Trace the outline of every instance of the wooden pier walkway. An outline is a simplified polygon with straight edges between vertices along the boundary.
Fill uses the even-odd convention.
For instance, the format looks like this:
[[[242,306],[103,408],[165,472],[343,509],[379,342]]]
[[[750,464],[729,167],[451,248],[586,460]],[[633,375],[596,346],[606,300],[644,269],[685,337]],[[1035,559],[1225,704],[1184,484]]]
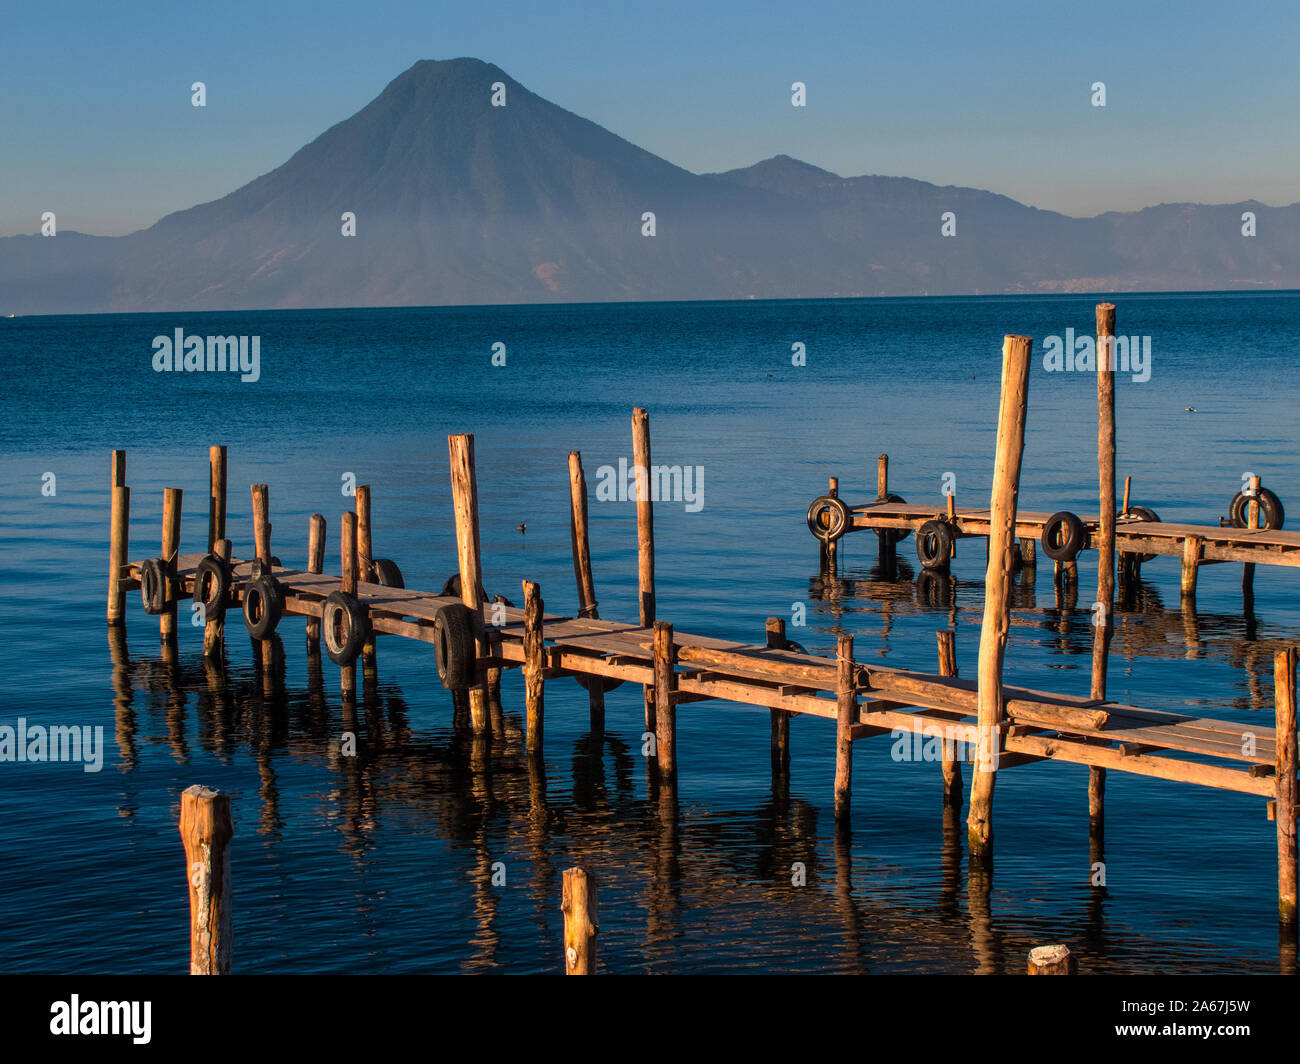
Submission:
[[[284,616],[307,617],[309,638],[320,637],[340,670],[343,696],[355,698],[357,660],[374,669],[376,633],[431,642],[441,680],[467,708],[475,735],[489,736],[488,690],[505,668],[522,667],[525,684],[527,751],[540,756],[544,739],[545,684],[564,677],[574,677],[589,691],[592,731],[604,731],[604,694],[622,682],[643,687],[647,746],[660,786],[675,791],[677,775],[676,707],[712,699],[769,710],[774,774],[790,771],[789,716],[802,713],[834,721],[836,820],[848,825],[855,741],[879,735],[914,735],[941,755],[945,807],[962,806],[962,762],[972,764],[967,838],[973,859],[992,855],[992,788],[998,772],[1034,762],[1060,761],[1090,766],[1089,811],[1094,854],[1100,851],[1105,770],[1114,770],[1268,798],[1270,818],[1277,819],[1279,916],[1288,927],[1296,921],[1296,649],[1280,649],[1274,659],[1274,728],[1267,728],[1116,703],[1105,698],[1105,666],[1111,635],[1109,611],[1095,632],[1093,684],[1088,696],[1043,692],[1004,684],[1002,673],[1017,536],[1041,535],[1043,515],[1016,513],[1027,392],[1030,340],[1008,336],[1003,351],[1003,387],[991,508],[951,513],[960,535],[985,535],[990,542],[978,679],[957,678],[952,632],[938,632],[938,669],[919,671],[856,662],[852,635],[840,633],[835,657],[804,653],[788,643],[782,619],[769,618],[761,645],[680,632],[656,616],[652,508],[648,490],[637,492],[639,615],[634,623],[599,618],[590,561],[586,487],[578,452],[569,454],[573,556],[579,606],[577,616],[546,614],[538,585],[524,580],[524,609],[486,598],[480,554],[473,436],[448,437],[459,572],[440,593],[406,589],[393,563],[372,557],[369,487],[357,487],[356,509],[341,518],[340,576],[323,573],[325,521],[319,513],[310,519],[307,571],[281,566],[271,553],[268,488],[252,485],[254,561],[235,558],[225,532],[225,450],[211,449],[207,552],[180,555],[180,489],[165,492],[161,555],[156,559],[128,562],[129,497],[123,452],[114,452],[108,617],[111,625],[123,622],[125,591],[138,588],[149,612],[158,614],[165,647],[175,645],[177,603],[190,598],[202,611],[205,653],[221,656],[226,609],[240,606],[267,669],[271,635]],[[1117,544],[1147,551],[1192,533],[1149,522],[1106,540],[1099,522],[1102,577]],[[1211,537],[1203,528],[1205,550],[1243,550],[1291,558],[1291,540],[1278,533]],[[900,502],[853,511],[864,527],[915,528],[932,513]],[[632,416],[637,467],[649,468],[649,417],[639,408]],[[1110,606],[1113,584],[1098,599]]]

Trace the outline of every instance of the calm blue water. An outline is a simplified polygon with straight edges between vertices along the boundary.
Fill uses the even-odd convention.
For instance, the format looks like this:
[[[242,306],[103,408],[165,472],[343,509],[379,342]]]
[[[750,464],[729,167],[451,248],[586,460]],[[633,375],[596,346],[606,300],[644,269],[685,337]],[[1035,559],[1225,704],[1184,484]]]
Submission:
[[[360,756],[343,758],[337,668],[309,677],[300,619],[283,623],[285,688],[265,698],[242,627],[231,618],[227,670],[204,672],[200,631],[182,621],[179,665],[163,665],[156,626],[133,595],[116,668],[104,623],[110,449],[127,448],[134,559],[157,554],[163,487],[184,488],[183,552],[205,541],[208,444],[230,446],[230,532],[237,553],[250,553],[249,483],[270,483],[274,550],[290,565],[304,565],[309,514],[328,517],[327,568],[336,571],[342,475],[372,484],[376,554],[398,560],[409,586],[436,589],[456,569],[445,435],[476,433],[486,586],[519,600],[521,578],[538,579],[549,611],[576,611],[568,527],[567,451],[581,449],[588,475],[630,453],[631,407],[650,410],[655,462],[704,467],[704,509],[655,508],[659,614],[682,630],[761,642],[764,618],[805,603],[809,625],[790,636],[827,652],[841,629],[856,635],[858,657],[932,670],[936,630],[955,620],[960,670],[973,676],[982,601],[982,545],[961,546],[952,607],[924,608],[906,567],[896,582],[873,575],[875,536],[844,540],[840,588],[824,591],[803,511],[834,474],[850,501],[874,495],[876,454],[890,452],[892,491],[941,504],[941,475],[954,473],[959,504],[988,503],[1003,333],[1035,336],[1022,507],[1096,509],[1095,377],[1043,371],[1041,338],[1092,330],[1095,297],[1011,297],[66,317],[0,321],[7,396],[1,421],[0,722],[103,725],[108,751],[99,774],[66,764],[0,764],[0,967],[7,971],[178,972],[187,968],[187,899],[177,825],[180,790],[201,781],[234,795],[235,968],[248,972],[558,971],[560,871],[580,862],[600,875],[601,963],[608,971],[1019,971],[1032,944],[1069,941],[1090,971],[1277,971],[1274,831],[1260,799],[1110,773],[1107,796],[1107,890],[1090,888],[1085,768],[1041,763],[1000,774],[995,809],[997,860],[990,894],[967,882],[965,858],[943,832],[938,765],[892,762],[887,738],[856,745],[852,845],[837,847],[831,821],[834,727],[821,719],[795,719],[790,794],[772,793],[766,711],[702,702],[679,710],[680,822],[665,829],[647,795],[639,688],[611,693],[605,743],[588,741],[585,693],[569,680],[548,684],[545,777],[530,772],[521,748],[522,686],[517,670],[502,685],[509,732],[485,771],[455,734],[429,646],[381,639],[378,685],[360,709]],[[1119,331],[1152,337],[1151,380],[1118,383],[1119,472],[1165,520],[1214,523],[1250,470],[1299,514],[1296,352],[1300,339],[1300,295],[1116,296]],[[1271,725],[1271,645],[1300,635],[1294,570],[1259,569],[1253,617],[1243,617],[1238,566],[1203,569],[1196,617],[1179,615],[1176,561],[1147,564],[1138,604],[1120,615],[1111,672],[1112,698]],[[1006,673],[1013,682],[1071,693],[1087,692],[1094,563],[1085,555],[1079,610],[1057,609],[1048,568],[1016,600]],[[261,380],[153,372],[151,339],[175,330],[261,336]],[[635,618],[635,505],[591,501],[594,564],[602,617]],[[807,366],[791,366],[793,343],[806,344]],[[793,863],[807,866],[807,886],[791,886]],[[506,344],[507,365],[489,364],[495,342]]]

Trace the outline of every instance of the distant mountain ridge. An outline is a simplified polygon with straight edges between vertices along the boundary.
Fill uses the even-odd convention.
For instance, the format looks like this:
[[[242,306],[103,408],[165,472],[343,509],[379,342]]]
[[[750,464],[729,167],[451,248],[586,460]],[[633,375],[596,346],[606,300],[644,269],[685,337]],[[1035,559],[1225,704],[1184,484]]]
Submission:
[[[95,237],[64,230],[54,237],[18,236],[0,239],[0,314],[633,300],[773,298],[1068,291],[1300,288],[1300,203],[1277,209],[1253,202],[1213,206],[1169,204],[1082,220],[1032,208],[995,193],[895,177],[843,177],[784,155],[719,174],[693,174],[532,93],[495,66],[476,59],[418,62],[390,83],[376,99],[302,148],[283,165],[220,199],[168,215],[149,228],[121,237]],[[1244,211],[1256,213],[1257,237],[1241,235]],[[940,235],[942,213],[956,214],[956,236]],[[340,234],[344,211],[355,212],[357,236]],[[506,107],[491,105],[491,85],[506,86]],[[642,235],[645,213],[654,214],[655,235]]]

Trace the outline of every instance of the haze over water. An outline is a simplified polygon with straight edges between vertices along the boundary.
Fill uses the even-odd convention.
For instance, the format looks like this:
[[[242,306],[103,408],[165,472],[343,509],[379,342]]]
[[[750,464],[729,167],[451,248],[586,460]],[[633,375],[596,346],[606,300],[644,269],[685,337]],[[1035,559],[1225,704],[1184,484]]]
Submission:
[[[567,452],[580,449],[593,491],[598,467],[631,458],[630,409],[649,409],[655,463],[703,466],[704,508],[656,505],[657,610],[680,631],[761,643],[764,618],[806,603],[809,626],[789,633],[814,652],[832,653],[838,630],[854,633],[858,658],[933,671],[936,630],[956,621],[959,669],[973,677],[983,595],[983,544],[959,543],[954,610],[920,604],[912,538],[899,545],[907,570],[892,584],[873,575],[875,536],[858,533],[841,542],[841,588],[823,589],[803,512],[833,474],[850,503],[874,497],[876,455],[890,453],[890,490],[942,507],[941,476],[955,473],[958,505],[988,505],[1003,334],[1035,337],[1021,507],[1095,513],[1097,484],[1095,376],[1043,370],[1043,337],[1093,331],[1096,296],[1068,296],[222,313],[25,318],[0,321],[10,400],[1,427],[4,610],[0,611],[0,722],[102,725],[108,745],[101,773],[70,765],[0,764],[0,963],[6,971],[181,972],[187,967],[187,899],[177,821],[179,791],[198,781],[233,793],[234,969],[246,972],[559,971],[560,871],[579,862],[600,876],[601,965],[608,971],[1021,971],[1031,945],[1068,941],[1089,972],[1277,970],[1274,830],[1261,799],[1109,772],[1105,893],[1090,888],[1085,767],[1038,763],[1001,774],[994,802],[996,866],[987,911],[967,893],[965,854],[945,849],[938,764],[893,762],[887,737],[856,743],[851,847],[837,850],[830,821],[835,729],[824,719],[794,719],[790,795],[772,795],[766,711],[703,701],[678,711],[680,826],[666,834],[647,795],[639,689],[610,693],[604,747],[588,743],[586,693],[567,678],[546,685],[546,779],[530,778],[519,735],[524,700],[518,670],[506,673],[501,696],[513,731],[486,774],[473,772],[427,644],[381,638],[378,689],[358,712],[359,757],[340,758],[338,670],[325,659],[322,685],[311,685],[300,618],[281,624],[287,667],[284,695],[266,701],[239,618],[227,624],[228,673],[204,675],[201,631],[180,620],[180,667],[162,666],[155,622],[128,596],[127,663],[115,675],[104,620],[110,449],[126,447],[134,560],[158,554],[163,487],[183,487],[182,553],[201,551],[207,530],[207,446],[229,445],[229,533],[241,557],[251,548],[250,482],[270,484],[272,548],[291,567],[304,565],[309,514],[327,516],[326,571],[337,572],[343,474],[372,485],[376,555],[396,559],[409,587],[436,590],[455,569],[446,434],[475,433],[485,585],[521,603],[520,579],[537,579],[550,613],[577,612],[569,545]],[[1151,380],[1117,379],[1119,477],[1133,476],[1133,500],[1172,521],[1214,525],[1249,470],[1300,516],[1295,348],[1300,340],[1300,294],[1117,296],[1117,332],[1152,337]],[[1178,562],[1162,558],[1144,566],[1141,608],[1119,614],[1109,695],[1132,704],[1272,726],[1271,641],[1300,638],[1294,570],[1259,567],[1253,618],[1243,617],[1238,565],[1202,569],[1194,639],[1178,613]],[[1009,682],[1076,695],[1088,690],[1095,554],[1082,555],[1077,608],[1061,620],[1043,561],[1033,594],[1017,594],[1005,669]],[[635,617],[635,505],[590,499],[595,582],[602,618]],[[180,327],[188,333],[261,336],[261,379],[152,371],[152,339]],[[791,344],[806,345],[807,367],[791,366]],[[506,344],[507,366],[490,365],[493,343]],[[791,886],[793,863],[806,864],[807,886]],[[489,885],[493,863],[504,863],[506,885]],[[44,473],[57,475],[56,496],[41,495]]]

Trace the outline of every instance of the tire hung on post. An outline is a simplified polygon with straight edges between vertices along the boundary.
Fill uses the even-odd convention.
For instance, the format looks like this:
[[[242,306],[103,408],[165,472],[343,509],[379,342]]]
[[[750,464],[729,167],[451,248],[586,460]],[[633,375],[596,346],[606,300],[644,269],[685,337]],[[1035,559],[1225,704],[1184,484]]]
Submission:
[[[1269,489],[1261,487],[1258,495],[1260,529],[1271,530],[1278,530],[1283,527],[1285,516],[1283,505],[1277,495]],[[1250,496],[1243,492],[1238,492],[1230,502],[1229,514],[1232,525],[1238,528],[1247,528],[1248,524]]]
[[[372,565],[377,583],[382,586],[397,588],[404,588],[405,586],[402,574],[396,563],[389,559],[381,558],[372,560]]]
[[[151,557],[140,564],[140,585],[142,605],[148,615],[158,615],[164,612],[168,598],[168,588],[170,577],[167,567],[161,559]]]
[[[1140,506],[1130,506],[1127,510],[1117,516],[1119,520],[1141,521],[1151,523],[1160,523],[1161,519],[1157,513],[1149,508]],[[1152,553],[1143,553],[1138,555],[1138,560],[1143,563],[1154,560],[1159,555]]]
[[[882,544],[887,545],[895,545],[911,534],[911,529],[876,529],[877,534]],[[883,503],[906,504],[906,500],[901,496],[890,492],[882,499],[877,498],[877,504]]]
[[[362,651],[368,628],[368,611],[355,596],[341,591],[333,591],[326,599],[322,607],[321,624],[321,633],[328,656],[334,663],[343,666],[352,664]]]
[[[1072,512],[1060,511],[1050,516],[1044,524],[1042,532],[1042,545],[1045,554],[1055,561],[1067,562],[1073,560],[1086,543],[1087,534],[1080,519]]]
[[[439,680],[447,690],[456,690],[466,688],[473,682],[476,672],[476,653],[474,615],[470,609],[462,604],[449,604],[439,608],[434,617],[434,643]]]
[[[807,522],[810,532],[823,543],[830,544],[842,537],[848,529],[850,517],[848,508],[844,502],[835,495],[821,495],[810,504],[807,513]]]
[[[269,638],[274,632],[284,612],[284,601],[283,592],[277,581],[267,573],[251,578],[244,588],[243,612],[246,626],[251,638],[261,640]]]
[[[204,609],[204,618],[208,621],[219,621],[223,619],[227,609],[232,582],[232,574],[229,565],[221,558],[214,554],[208,554],[201,559],[195,570],[193,598],[195,602],[201,603]]]
[[[953,553],[954,537],[952,527],[945,521],[933,519],[925,522],[916,533],[916,553],[921,564],[925,570],[943,570],[947,568]]]

